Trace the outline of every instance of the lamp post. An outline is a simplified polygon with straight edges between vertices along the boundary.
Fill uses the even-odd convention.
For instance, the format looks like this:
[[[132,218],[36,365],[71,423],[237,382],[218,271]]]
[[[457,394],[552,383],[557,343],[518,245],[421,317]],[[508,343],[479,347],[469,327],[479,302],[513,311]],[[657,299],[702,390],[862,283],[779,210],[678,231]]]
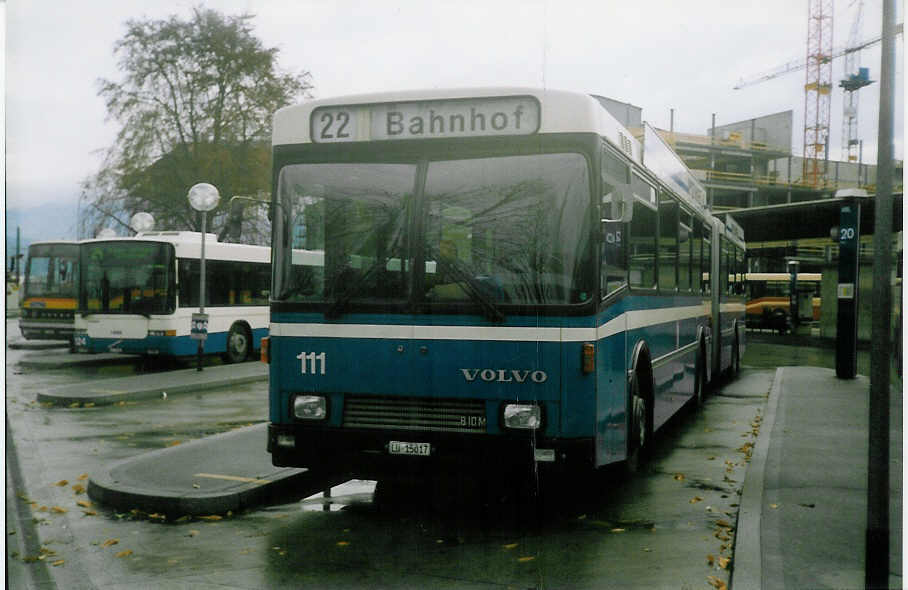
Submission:
[[[205,240],[207,229],[207,212],[215,208],[218,204],[220,197],[217,188],[208,183],[198,183],[191,187],[188,193],[188,199],[192,208],[202,213],[201,234],[199,314],[193,314],[191,337],[198,340],[197,361],[197,371],[202,371],[202,360],[204,349],[204,341],[207,336],[207,317],[204,312],[205,300],[205,277],[206,273],[205,260]]]
[[[155,222],[154,218],[150,213],[144,212],[136,212],[130,219],[130,228],[137,233],[150,231],[154,228]]]

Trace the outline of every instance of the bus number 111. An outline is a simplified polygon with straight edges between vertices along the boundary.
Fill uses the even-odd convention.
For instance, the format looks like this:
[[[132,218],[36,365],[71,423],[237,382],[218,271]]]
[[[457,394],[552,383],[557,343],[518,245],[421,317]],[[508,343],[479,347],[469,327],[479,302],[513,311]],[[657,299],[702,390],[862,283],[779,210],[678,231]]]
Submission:
[[[302,352],[295,357],[301,361],[301,374],[307,374],[307,361],[309,364],[309,368],[308,373],[313,375],[317,374],[326,375],[326,353],[324,352],[319,353],[311,352],[310,353]]]

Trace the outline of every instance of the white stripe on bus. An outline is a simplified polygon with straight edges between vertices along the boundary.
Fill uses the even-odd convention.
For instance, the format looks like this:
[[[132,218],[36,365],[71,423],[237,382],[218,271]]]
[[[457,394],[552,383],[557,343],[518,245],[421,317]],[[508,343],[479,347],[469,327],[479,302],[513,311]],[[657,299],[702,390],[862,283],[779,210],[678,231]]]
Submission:
[[[597,340],[627,331],[681,320],[708,316],[708,307],[704,305],[684,307],[629,311],[596,328],[557,327],[446,326],[416,325],[281,323],[271,323],[269,335],[280,337],[303,337],[422,340],[532,341],[541,342],[580,342]]]

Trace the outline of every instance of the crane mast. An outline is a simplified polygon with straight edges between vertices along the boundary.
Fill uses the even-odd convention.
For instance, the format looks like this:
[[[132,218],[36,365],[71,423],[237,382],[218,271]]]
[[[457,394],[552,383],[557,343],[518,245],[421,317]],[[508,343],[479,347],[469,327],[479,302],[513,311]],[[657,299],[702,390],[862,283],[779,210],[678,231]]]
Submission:
[[[824,162],[829,135],[832,79],[833,25],[833,0],[808,0],[808,26],[805,92],[804,157],[802,180],[814,188],[825,181],[825,171]]]

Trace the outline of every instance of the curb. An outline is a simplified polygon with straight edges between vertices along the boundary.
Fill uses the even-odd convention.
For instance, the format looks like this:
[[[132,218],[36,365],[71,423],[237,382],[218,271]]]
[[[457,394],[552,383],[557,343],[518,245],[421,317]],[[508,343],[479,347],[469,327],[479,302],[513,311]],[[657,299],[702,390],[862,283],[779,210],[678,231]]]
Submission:
[[[7,344],[8,348],[15,350],[46,350],[64,348],[68,348],[71,344],[66,340],[45,341],[34,342],[30,341],[23,341],[19,340]]]
[[[136,377],[119,378],[98,380],[83,384],[84,389],[73,391],[73,386],[65,386],[57,387],[46,392],[37,394],[37,402],[42,403],[51,403],[57,405],[70,405],[74,403],[93,403],[97,405],[113,404],[125,401],[136,401],[161,398],[164,391],[168,394],[188,393],[268,380],[267,368],[260,373],[241,375],[229,374],[222,377],[212,370],[201,374],[195,369],[184,369],[166,373],[170,382],[163,382],[159,379],[148,379],[146,385],[122,385],[125,380],[135,380]],[[172,381],[184,376],[193,376],[180,382]]]
[[[218,453],[217,449],[228,443],[225,439],[254,436],[263,440],[267,424],[260,424],[211,436],[174,447],[157,450],[111,464],[100,474],[89,479],[88,494],[93,500],[120,510],[138,509],[150,513],[160,513],[175,517],[224,514],[230,511],[236,512],[251,507],[285,502],[297,498],[306,497],[348,480],[348,476],[332,474],[316,474],[300,468],[279,468],[264,464],[264,471],[272,470],[266,476],[243,478],[255,481],[225,483],[221,491],[207,491],[154,489],[153,462],[167,462],[174,456],[180,454],[192,454],[206,446],[211,446],[209,453]],[[128,479],[130,468],[141,469],[142,473],[152,474],[146,483],[134,480],[129,483],[121,483],[121,479]],[[200,466],[193,466],[191,471],[203,468]]]
[[[730,587],[745,590],[758,590],[763,588],[762,553],[762,509],[766,466],[770,441],[781,391],[784,367],[778,367],[770,391],[759,435],[744,480],[734,552],[734,567],[730,581]],[[768,588],[777,587],[768,584]]]

